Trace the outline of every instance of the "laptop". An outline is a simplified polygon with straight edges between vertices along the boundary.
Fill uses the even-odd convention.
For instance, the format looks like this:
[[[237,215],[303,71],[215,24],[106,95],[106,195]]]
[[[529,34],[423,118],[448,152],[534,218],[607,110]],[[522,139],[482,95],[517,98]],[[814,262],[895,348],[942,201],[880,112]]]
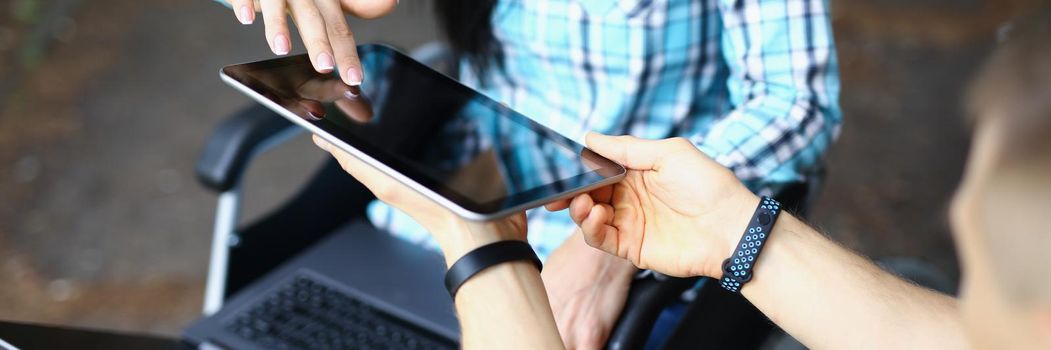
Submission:
[[[202,348],[239,349],[454,349],[458,347],[459,329],[452,302],[442,283],[446,266],[440,254],[403,241],[378,230],[363,220],[353,222],[330,235],[288,262],[243,289],[227,300],[219,311],[192,324],[184,333],[185,340]]]
[[[192,350],[192,347],[177,339],[170,339],[153,335],[143,335],[112,331],[75,328],[64,326],[28,323],[8,321],[0,321],[0,350],[62,349],[144,349],[167,350]]]

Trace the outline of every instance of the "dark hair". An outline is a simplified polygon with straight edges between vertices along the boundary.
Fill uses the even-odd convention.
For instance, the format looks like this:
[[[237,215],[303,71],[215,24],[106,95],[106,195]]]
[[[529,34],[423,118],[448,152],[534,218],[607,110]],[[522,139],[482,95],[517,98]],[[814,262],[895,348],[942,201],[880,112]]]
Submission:
[[[453,53],[456,57],[467,59],[479,77],[483,78],[495,61],[498,69],[502,58],[502,53],[493,32],[491,19],[497,0],[439,0],[434,3],[439,24],[444,31]]]

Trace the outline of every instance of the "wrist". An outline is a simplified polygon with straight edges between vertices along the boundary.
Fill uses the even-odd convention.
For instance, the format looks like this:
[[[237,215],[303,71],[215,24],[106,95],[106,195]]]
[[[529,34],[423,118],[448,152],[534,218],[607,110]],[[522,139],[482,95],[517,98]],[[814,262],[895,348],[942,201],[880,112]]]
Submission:
[[[713,256],[705,260],[704,275],[718,279],[722,277],[722,262],[733,253],[744,232],[747,228],[752,217],[760,201],[760,197],[743,188],[740,192],[729,199],[724,206],[724,212],[719,215],[713,232],[715,237]]]
[[[489,222],[470,222],[460,219],[452,219],[441,229],[432,231],[444,255],[447,266],[450,266],[466,254],[480,247],[494,242],[514,240],[525,241],[526,237],[514,224],[501,221]]]

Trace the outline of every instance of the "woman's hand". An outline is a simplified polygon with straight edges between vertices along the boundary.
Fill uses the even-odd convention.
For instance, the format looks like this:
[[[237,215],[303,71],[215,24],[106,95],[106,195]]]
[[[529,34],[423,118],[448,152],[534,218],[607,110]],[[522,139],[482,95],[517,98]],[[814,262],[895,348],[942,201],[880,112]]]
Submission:
[[[334,156],[341,165],[343,169],[364,185],[382,201],[405,212],[422,225],[433,235],[441,248],[449,266],[469,251],[489,243],[506,240],[526,240],[527,222],[524,212],[505,218],[487,222],[475,222],[464,219],[449,211],[423,195],[393,179],[385,174],[315,135],[313,139],[316,145]]]
[[[357,52],[353,34],[344,16],[344,11],[359,18],[371,19],[382,16],[392,11],[397,4],[398,0],[226,0],[231,6],[239,21],[244,24],[251,24],[255,19],[255,11],[262,11],[266,32],[266,37],[272,51],[278,55],[287,55],[291,50],[291,43],[286,13],[291,15],[298,28],[315,70],[322,73],[328,73],[338,68],[345,83],[349,85],[360,85],[364,78]]]
[[[633,262],[636,266],[675,276],[721,276],[721,263],[732,251],[759,200],[729,170],[709,158],[686,139],[646,140],[628,136],[611,137],[592,133],[587,136],[588,148],[628,168],[628,173],[623,181],[611,186],[547,205],[549,211],[569,208],[572,219],[580,226],[589,245]]]
[[[593,248],[587,245],[581,235],[573,234],[549,256],[541,273],[559,332],[567,349],[599,349],[604,347],[624,307],[633,277],[638,270],[629,262]]]

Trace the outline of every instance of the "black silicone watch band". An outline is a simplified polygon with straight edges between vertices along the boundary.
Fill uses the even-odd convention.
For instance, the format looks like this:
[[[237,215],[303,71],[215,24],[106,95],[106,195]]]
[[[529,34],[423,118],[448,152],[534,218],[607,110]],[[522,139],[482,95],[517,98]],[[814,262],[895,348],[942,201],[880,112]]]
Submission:
[[[455,300],[456,293],[465,282],[478,273],[492,266],[511,261],[526,260],[533,262],[539,270],[542,269],[542,263],[531,246],[525,241],[500,241],[477,248],[467,253],[453,264],[446,273],[445,280],[445,285],[451,297]]]
[[[736,247],[730,258],[725,259],[722,265],[723,275],[720,283],[723,288],[731,292],[738,293],[743,285],[752,279],[752,270],[781,211],[779,202],[767,197],[762,197],[758,206],[749,222],[748,227]]]

